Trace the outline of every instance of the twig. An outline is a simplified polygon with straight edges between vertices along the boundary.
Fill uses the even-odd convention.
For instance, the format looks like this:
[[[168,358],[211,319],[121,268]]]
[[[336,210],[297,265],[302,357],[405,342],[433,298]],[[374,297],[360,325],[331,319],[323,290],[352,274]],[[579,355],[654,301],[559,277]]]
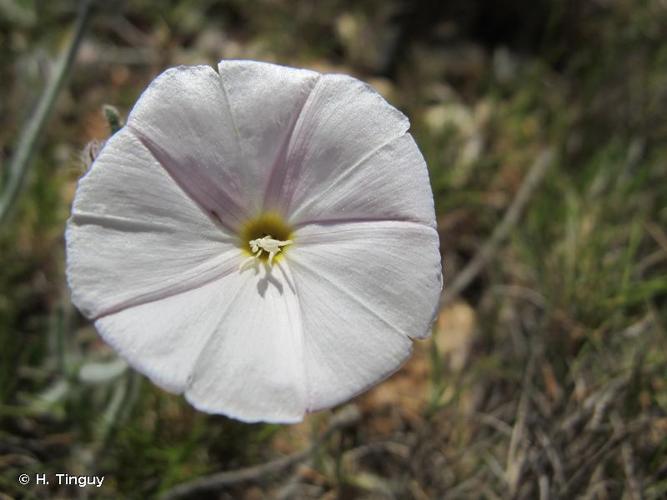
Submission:
[[[564,486],[566,482],[563,464],[561,459],[556,449],[548,435],[543,430],[538,430],[537,433],[540,443],[552,468],[555,481],[559,487]]]
[[[478,418],[481,423],[493,428],[495,430],[500,433],[511,437],[513,429],[511,426],[497,417],[488,413],[478,412],[472,415],[473,418]]]
[[[542,181],[553,159],[553,152],[549,149],[545,149],[532,165],[517,193],[512,203],[505,213],[503,218],[489,238],[462,271],[455,276],[452,283],[444,289],[440,302],[441,308],[452,302],[474,279],[488,263],[497,250],[499,246],[507,237],[518,221],[525,207],[536,189]]]
[[[539,495],[540,500],[549,500],[550,496],[549,495],[549,480],[546,474],[540,474],[538,479]]]
[[[653,418],[649,416],[640,417],[631,422],[625,424],[620,428],[615,429],[609,437],[596,448],[593,448],[593,443],[589,442],[585,443],[587,449],[593,450],[588,452],[576,451],[577,457],[581,457],[581,461],[577,465],[577,469],[572,472],[566,483],[560,491],[560,498],[571,498],[570,492],[575,489],[576,485],[583,481],[585,476],[590,473],[591,467],[596,464],[599,466],[605,460],[611,456],[617,457],[616,451],[617,447],[627,441],[629,437],[646,431],[647,426],[653,422]]]
[[[515,424],[512,430],[506,461],[506,467],[504,474],[512,496],[516,494],[518,488],[526,459],[526,455],[525,450],[519,448],[524,446],[524,440],[527,441],[526,432],[526,425],[529,409],[530,394],[532,390],[532,383],[534,375],[536,359],[535,351],[532,351],[525,370],[523,379],[521,396],[517,407]]]
[[[374,454],[378,455],[382,453],[389,454],[404,460],[408,460],[410,457],[410,447],[404,444],[396,441],[384,441],[380,442],[372,442],[346,451],[343,456],[343,462],[347,465],[356,464],[365,456]]]
[[[279,489],[275,496],[276,500],[288,500],[292,498],[297,498],[302,479],[299,468],[296,468],[292,474]],[[304,468],[312,468],[313,457],[308,457],[300,466]]]
[[[636,467],[634,461],[635,454],[630,440],[624,440],[621,445],[621,455],[623,468],[626,478],[626,491],[627,495],[630,500],[642,500],[643,497],[641,485],[636,473]],[[624,422],[616,410],[611,417],[615,432],[622,432],[624,427]]]
[[[307,448],[299,452],[258,465],[231,471],[225,471],[184,483],[164,493],[160,498],[164,500],[170,500],[198,496],[205,492],[217,491],[222,488],[245,482],[257,481],[267,476],[279,473],[307,459],[316,451],[318,447],[332,435],[339,430],[349,427],[359,421],[361,412],[354,406],[349,406],[333,417],[326,431]]]
[[[33,114],[21,132],[16,150],[9,166],[7,181],[0,195],[0,226],[5,222],[23,186],[31,159],[35,151],[35,146],[52,111],[56,100],[70,71],[89,22],[93,0],[81,0],[71,39],[59,61],[52,79],[48,82]]]

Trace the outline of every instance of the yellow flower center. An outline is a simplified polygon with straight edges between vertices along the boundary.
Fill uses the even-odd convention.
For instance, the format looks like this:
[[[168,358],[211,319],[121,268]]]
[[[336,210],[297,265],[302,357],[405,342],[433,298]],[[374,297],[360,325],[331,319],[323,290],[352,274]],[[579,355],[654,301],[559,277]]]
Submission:
[[[282,217],[275,213],[270,212],[262,214],[256,218],[251,220],[243,226],[240,236],[241,244],[241,248],[248,257],[243,261],[240,267],[241,271],[255,263],[261,261],[266,262],[270,265],[280,260],[289,246],[293,243],[292,236],[292,229],[287,225]]]

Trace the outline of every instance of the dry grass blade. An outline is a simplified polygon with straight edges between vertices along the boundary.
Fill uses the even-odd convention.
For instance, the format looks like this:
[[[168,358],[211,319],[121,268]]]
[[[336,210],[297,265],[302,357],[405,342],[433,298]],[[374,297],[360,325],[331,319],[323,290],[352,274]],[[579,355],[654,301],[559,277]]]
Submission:
[[[462,271],[458,273],[444,290],[440,302],[440,308],[449,304],[469,285],[488,263],[497,251],[499,246],[508,236],[519,220],[522,213],[530,199],[543,180],[546,173],[554,158],[554,154],[550,149],[546,149],[538,157],[531,167],[510,206],[505,213],[501,221],[496,227],[492,234]]]
[[[79,5],[78,13],[71,40],[60,59],[53,76],[47,85],[37,105],[35,112],[22,130],[17,147],[10,164],[7,181],[0,195],[0,226],[4,223],[13,207],[23,185],[31,159],[35,151],[37,142],[54,107],[57,98],[71,69],[89,23],[93,0],[82,0]]]

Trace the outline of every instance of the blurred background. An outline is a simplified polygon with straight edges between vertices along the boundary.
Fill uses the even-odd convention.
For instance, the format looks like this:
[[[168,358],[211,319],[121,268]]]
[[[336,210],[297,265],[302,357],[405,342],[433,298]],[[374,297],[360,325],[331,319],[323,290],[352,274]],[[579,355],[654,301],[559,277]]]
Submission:
[[[666,0],[453,0],[431,1],[389,0],[233,0],[105,1],[94,6],[71,68],[36,144],[28,170],[10,168],[28,124],[73,35],[78,3],[60,0],[0,0],[0,202],[19,178],[20,195],[10,198],[0,231],[0,498],[244,498],[667,499],[667,16]],[[179,64],[214,63],[223,58],[248,58],[353,75],[368,82],[412,119],[412,131],[428,162],[436,206],[447,289],[458,282],[439,314],[431,340],[416,343],[414,357],[393,377],[340,409],[310,415],[299,426],[250,425],[194,411],[182,398],[167,394],[124,366],[71,305],[64,274],[64,227],[77,180],[85,172],[87,159],[111,133],[102,106],[113,104],[124,118],[147,83],[165,68]],[[34,473],[104,474],[103,488],[34,484]],[[33,483],[24,487],[16,480],[21,473],[31,474]],[[225,477],[215,473],[269,464]]]

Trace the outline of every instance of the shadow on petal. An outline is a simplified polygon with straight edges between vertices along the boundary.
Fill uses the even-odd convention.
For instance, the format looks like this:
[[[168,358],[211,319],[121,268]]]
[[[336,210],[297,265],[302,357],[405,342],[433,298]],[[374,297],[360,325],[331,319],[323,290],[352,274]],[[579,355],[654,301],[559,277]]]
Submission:
[[[263,277],[258,280],[257,284],[257,288],[258,292],[262,298],[264,298],[269,285],[273,285],[277,290],[279,294],[283,295],[283,286],[281,282],[273,275],[272,268],[268,263],[265,263],[265,272]]]

